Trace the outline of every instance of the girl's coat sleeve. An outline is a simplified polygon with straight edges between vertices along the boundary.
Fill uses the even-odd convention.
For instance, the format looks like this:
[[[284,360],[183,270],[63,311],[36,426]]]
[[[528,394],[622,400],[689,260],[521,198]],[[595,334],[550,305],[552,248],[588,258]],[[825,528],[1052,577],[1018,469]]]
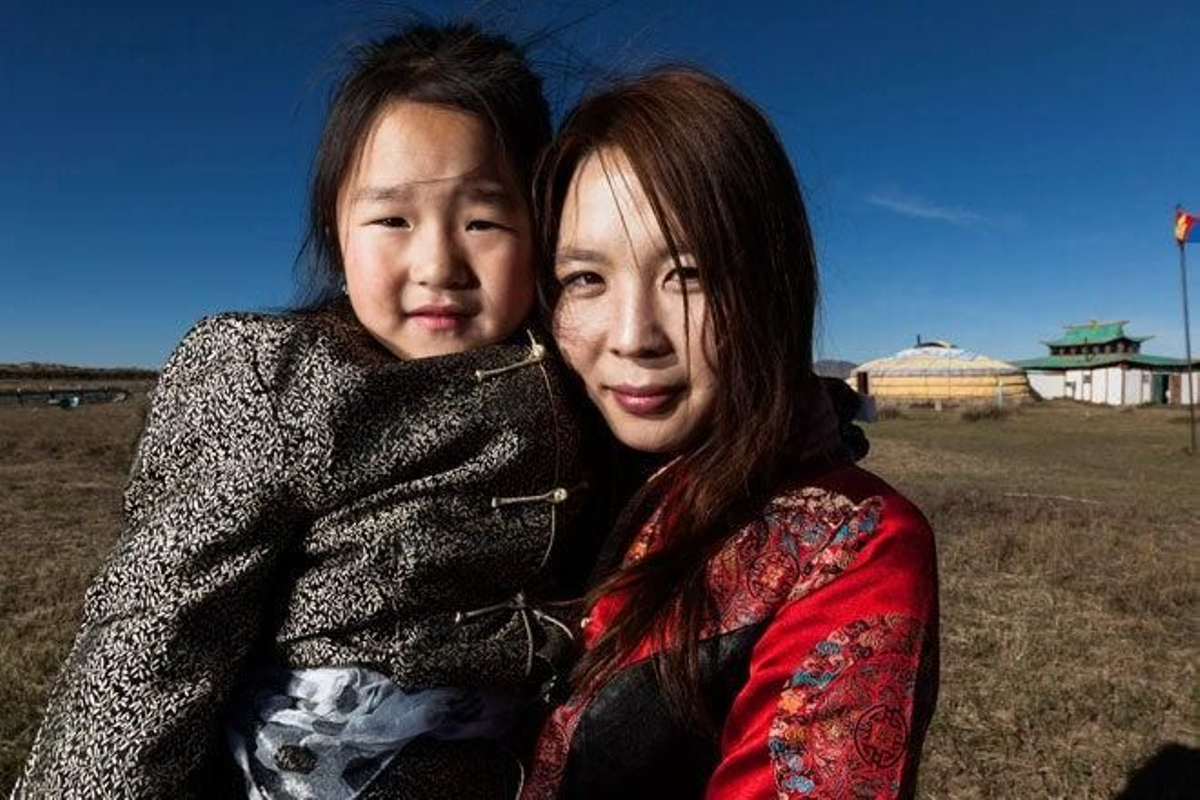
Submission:
[[[895,494],[885,500],[879,531],[867,540],[848,570],[808,594],[791,599],[776,613],[753,650],[748,680],[734,700],[722,733],[720,760],[706,791],[707,798],[777,798],[906,797],[913,794],[918,755],[936,696],[937,656],[937,618],[936,571],[932,535],[919,511]]]
[[[272,579],[285,539],[284,445],[270,396],[258,370],[261,354],[245,321],[219,317],[203,321],[185,338],[162,372],[126,495],[127,527],[87,593],[82,626],[53,689],[42,724],[14,798],[177,798],[199,794],[223,741],[221,712],[262,626]]]

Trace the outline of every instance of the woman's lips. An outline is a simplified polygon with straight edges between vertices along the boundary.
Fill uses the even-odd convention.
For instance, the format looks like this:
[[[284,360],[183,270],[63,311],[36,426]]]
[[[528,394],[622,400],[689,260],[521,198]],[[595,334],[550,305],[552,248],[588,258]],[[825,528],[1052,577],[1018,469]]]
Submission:
[[[619,385],[608,387],[613,397],[620,407],[628,413],[640,416],[647,416],[656,414],[671,406],[684,388],[680,386],[661,386],[639,387]]]

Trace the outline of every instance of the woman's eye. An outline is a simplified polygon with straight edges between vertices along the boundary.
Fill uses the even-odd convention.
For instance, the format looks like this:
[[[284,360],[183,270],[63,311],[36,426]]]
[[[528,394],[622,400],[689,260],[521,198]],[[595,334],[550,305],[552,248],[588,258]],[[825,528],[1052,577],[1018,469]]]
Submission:
[[[667,274],[664,280],[664,284],[670,284],[674,283],[685,289],[699,288],[700,284],[700,271],[698,267],[690,266],[684,266],[674,267]]]
[[[385,217],[375,221],[371,224],[387,228],[407,229],[411,227],[407,219],[402,217]]]
[[[559,284],[565,290],[571,290],[575,291],[586,290],[603,285],[603,279],[598,273],[591,271],[578,271],[564,275],[559,278]]]

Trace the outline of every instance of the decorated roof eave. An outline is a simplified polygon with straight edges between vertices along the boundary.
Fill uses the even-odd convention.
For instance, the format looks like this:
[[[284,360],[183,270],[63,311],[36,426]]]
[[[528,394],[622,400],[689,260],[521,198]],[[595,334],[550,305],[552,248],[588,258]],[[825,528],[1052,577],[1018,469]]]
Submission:
[[[1048,341],[1044,340],[1040,342],[1046,346],[1055,347],[1083,346],[1107,344],[1112,342],[1125,340],[1140,344],[1155,338],[1154,335],[1138,337],[1125,335],[1124,334],[1109,338],[1086,341],[1063,339]]]
[[[1177,369],[1187,369],[1187,359],[1132,353],[1103,354],[1064,356],[1048,356],[1031,359],[1018,360],[1011,362],[1023,370],[1046,370],[1059,371],[1071,369],[1090,369],[1114,367],[1126,363],[1135,366],[1152,368]],[[1200,366],[1200,359],[1192,361],[1194,365]]]

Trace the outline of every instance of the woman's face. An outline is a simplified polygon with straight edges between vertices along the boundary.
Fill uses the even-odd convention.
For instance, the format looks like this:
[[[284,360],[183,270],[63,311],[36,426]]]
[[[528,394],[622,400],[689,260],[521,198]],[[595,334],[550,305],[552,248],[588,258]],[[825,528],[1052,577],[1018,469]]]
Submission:
[[[489,127],[473,115],[428,104],[398,102],[386,107],[369,131],[359,159],[341,190],[338,206],[338,230],[348,297],[358,321],[386,348],[400,358],[418,358],[455,353],[505,338],[523,322],[533,303],[532,236],[529,213],[515,177],[503,159]]]
[[[692,255],[682,251],[679,265],[673,259],[639,181],[622,152],[605,150],[587,157],[575,171],[565,200],[555,255],[555,276],[563,291],[554,312],[554,334],[568,363],[582,378],[589,394],[617,438],[632,449],[654,453],[675,453],[694,443],[708,421],[717,380],[704,347],[705,298],[698,279],[699,269]]]

